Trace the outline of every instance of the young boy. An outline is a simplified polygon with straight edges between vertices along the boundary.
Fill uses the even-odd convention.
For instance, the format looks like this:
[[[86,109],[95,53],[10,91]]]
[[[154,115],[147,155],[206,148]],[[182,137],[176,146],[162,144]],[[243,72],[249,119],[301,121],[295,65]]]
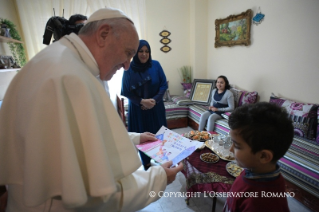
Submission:
[[[280,173],[280,169],[276,162],[285,154],[292,142],[294,132],[292,122],[288,117],[288,113],[283,109],[272,103],[261,102],[254,104],[241,106],[234,111],[229,118],[230,133],[233,144],[230,150],[233,152],[239,166],[245,168],[243,172],[238,176],[234,182],[230,191],[233,196],[228,196],[224,208],[224,212],[243,211],[278,211],[282,212],[289,211],[285,190],[285,183],[284,179]]]

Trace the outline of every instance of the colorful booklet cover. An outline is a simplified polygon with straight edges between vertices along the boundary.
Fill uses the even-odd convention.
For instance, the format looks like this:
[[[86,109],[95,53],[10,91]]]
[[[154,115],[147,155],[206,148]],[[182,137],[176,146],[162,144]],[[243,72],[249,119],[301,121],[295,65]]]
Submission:
[[[158,140],[153,142],[148,142],[135,146],[140,150],[153,159],[159,163],[162,164],[171,160],[174,166],[187,157],[192,154],[195,150],[203,145],[203,143],[186,138],[179,134],[174,132],[163,126],[162,126],[156,134]]]

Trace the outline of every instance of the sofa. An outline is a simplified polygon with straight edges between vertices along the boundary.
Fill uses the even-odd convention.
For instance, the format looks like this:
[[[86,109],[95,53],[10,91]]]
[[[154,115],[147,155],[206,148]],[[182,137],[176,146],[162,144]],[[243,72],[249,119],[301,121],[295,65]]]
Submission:
[[[282,170],[282,174],[286,181],[286,189],[290,192],[294,192],[296,199],[309,208],[314,211],[319,211],[319,206],[318,202],[319,194],[319,113],[318,104],[305,104],[282,98],[272,95],[269,101],[285,108],[288,112],[290,117],[293,121],[295,134],[292,145],[284,156],[279,160],[279,164]],[[201,114],[207,110],[209,106],[194,104],[188,97],[182,96],[172,96],[170,101],[165,101],[166,116],[169,129],[185,127],[189,126],[197,130]],[[251,104],[257,102],[258,93],[243,91],[238,89],[232,88],[235,99],[235,108],[245,104]],[[222,115],[223,119],[217,120],[214,131],[220,134],[229,134],[228,117],[232,114],[227,112]]]

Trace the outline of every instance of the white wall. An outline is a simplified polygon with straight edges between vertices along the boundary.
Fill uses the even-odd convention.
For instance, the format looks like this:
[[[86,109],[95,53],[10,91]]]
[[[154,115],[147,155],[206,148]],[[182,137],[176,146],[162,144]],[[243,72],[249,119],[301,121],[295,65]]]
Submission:
[[[207,29],[208,21],[207,17],[208,9],[208,0],[146,0],[146,30],[147,38],[142,38],[149,41],[152,51],[152,58],[160,62],[169,81],[170,94],[182,94],[183,90],[181,84],[182,80],[180,75],[179,68],[186,65],[193,67],[193,78],[201,79],[202,78],[206,79],[207,71]],[[163,46],[160,42],[161,37],[158,34],[164,29],[168,30],[172,34],[168,37],[173,41],[169,45],[172,49],[169,53],[165,53],[159,50]]]
[[[208,20],[209,25],[208,36],[208,60],[207,67],[209,67],[207,74],[207,78],[215,78],[220,75],[226,75],[229,79],[230,83],[235,85],[239,88],[251,91],[255,90],[259,92],[260,96],[260,101],[269,101],[271,92],[283,97],[304,102],[319,103],[319,85],[318,81],[319,77],[319,44],[318,40],[319,30],[318,24],[319,16],[319,0],[267,0],[247,0],[243,1],[223,0],[210,0]],[[215,27],[215,20],[228,17],[230,15],[235,15],[250,9],[256,12],[259,6],[262,12],[265,16],[264,21],[258,26],[252,24],[251,33],[251,45],[247,47],[243,46],[224,47],[214,48]]]
[[[147,37],[141,39],[145,39],[150,43],[151,49],[152,59],[158,60],[160,62],[169,81],[170,94],[182,94],[181,80],[178,69],[185,65],[190,65],[190,27],[189,23],[190,19],[190,15],[189,0],[179,0],[146,0],[146,31]],[[162,37],[158,34],[165,29],[172,33],[168,38],[171,39],[171,43],[167,45],[173,49],[167,53],[162,52],[160,49],[163,45],[160,41]]]

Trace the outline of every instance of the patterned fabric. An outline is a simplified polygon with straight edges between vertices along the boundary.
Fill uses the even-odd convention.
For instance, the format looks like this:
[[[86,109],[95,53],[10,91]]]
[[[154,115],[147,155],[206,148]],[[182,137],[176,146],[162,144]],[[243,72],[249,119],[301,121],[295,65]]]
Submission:
[[[234,177],[229,174],[226,170],[226,165],[229,161],[220,160],[216,163],[212,165],[207,163],[202,162],[200,159],[200,155],[204,153],[211,152],[208,148],[205,148],[200,151],[196,151],[192,153],[189,157],[183,160],[184,169],[182,171],[186,178],[187,188],[187,192],[201,191],[201,192],[205,191],[226,192],[230,190],[231,186],[235,179]],[[202,187],[197,187],[201,190],[196,189],[196,185],[202,185]]]
[[[286,109],[289,115],[289,116],[293,121],[295,135],[303,137],[309,139],[314,140],[316,139],[316,135],[318,124],[317,117],[318,105],[314,104],[303,103],[299,103],[294,101],[282,98],[280,98],[276,96],[272,96],[271,95],[269,103],[270,102],[277,104],[277,105]]]
[[[190,105],[189,108],[189,112],[188,117],[193,120],[198,124],[199,124],[199,120],[201,116],[204,112],[208,110],[208,106],[199,105],[193,104],[195,105]]]
[[[256,103],[258,95],[258,92],[254,91],[253,92],[249,92],[233,88],[229,89],[231,90],[234,96],[235,104],[235,108],[241,106],[245,104],[251,104]]]
[[[298,136],[294,136],[293,142],[291,146],[288,150],[284,157],[280,159],[278,163],[281,167],[282,173],[285,178],[289,181],[301,187],[319,198],[319,145],[317,142],[303,138]]]
[[[183,118],[188,116],[188,112],[189,110],[188,106],[180,106],[171,101],[169,102],[165,102],[164,104],[166,113],[166,117],[167,121],[169,119]]]
[[[226,112],[220,115],[222,116],[222,117],[228,120],[230,115],[231,115],[231,112]]]
[[[191,89],[188,89],[184,90],[184,96],[188,98],[190,97]]]
[[[184,96],[172,96],[172,98],[171,98],[173,102],[180,106],[193,104],[193,101],[192,101],[188,98]]]

